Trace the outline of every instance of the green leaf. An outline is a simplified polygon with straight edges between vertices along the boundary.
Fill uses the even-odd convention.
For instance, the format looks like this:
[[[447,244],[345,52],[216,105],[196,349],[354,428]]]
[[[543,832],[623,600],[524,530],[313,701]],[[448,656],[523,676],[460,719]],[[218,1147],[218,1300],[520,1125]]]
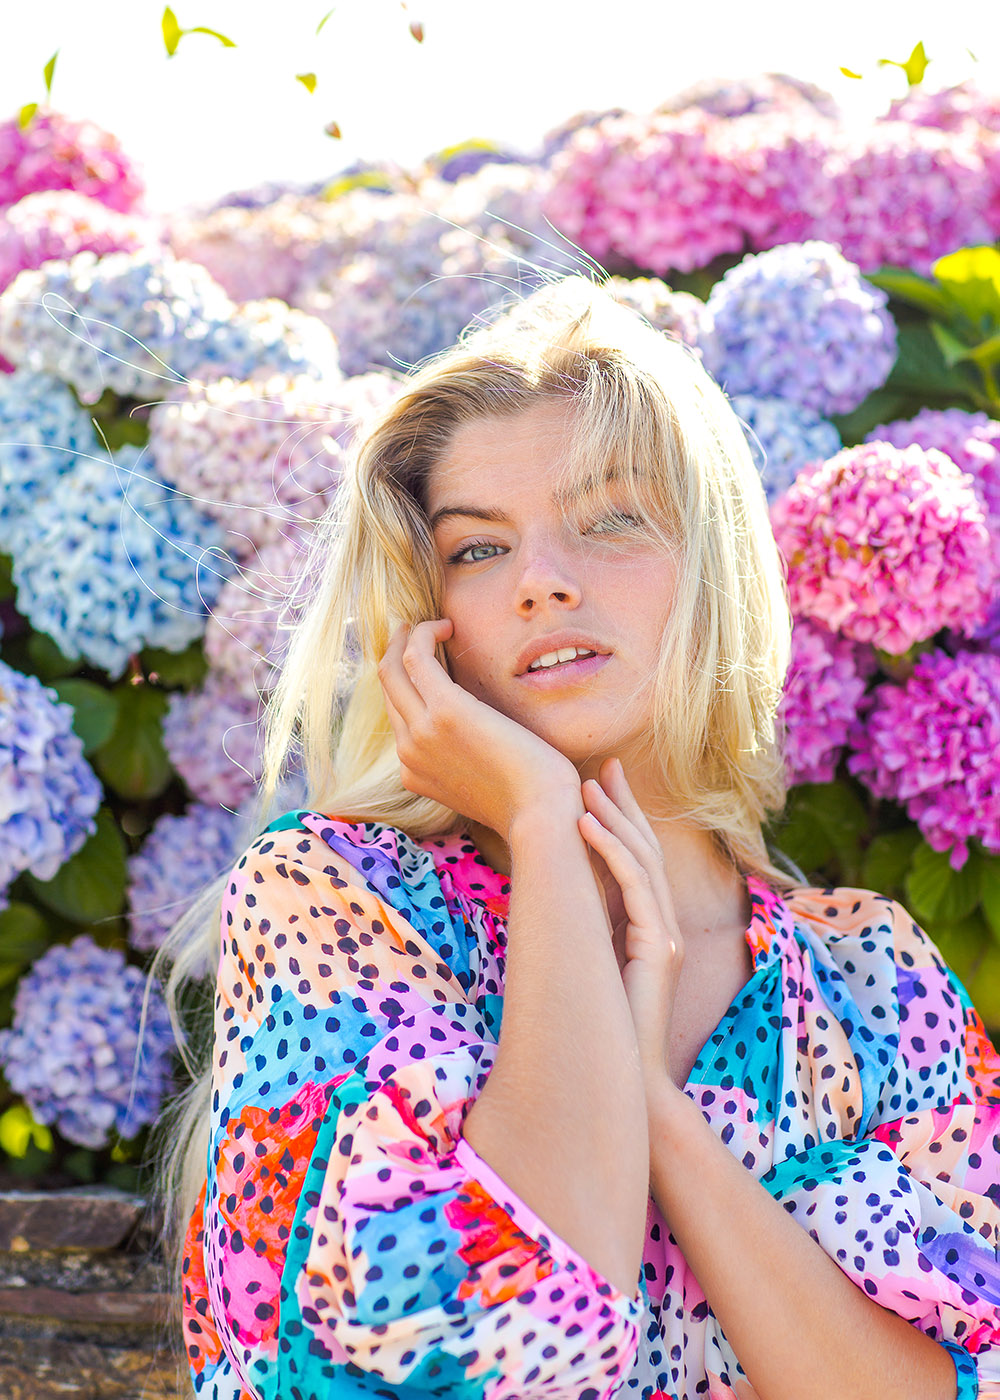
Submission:
[[[92,682],[76,678],[68,678],[54,682],[53,687],[60,700],[73,708],[73,729],[83,742],[84,754],[89,754],[106,742],[113,732],[118,716],[118,701],[114,693]]]
[[[164,42],[168,56],[172,57],[175,53],[183,32],[180,28],[175,15],[168,5],[164,10],[161,23]]]
[[[53,78],[57,59],[60,51],[57,49],[43,69],[43,73],[46,91],[46,97],[50,96]]]
[[[0,915],[0,959],[5,963],[22,965],[31,962],[45,952],[50,943],[46,921],[41,912],[32,905],[22,902],[12,902]]]
[[[25,1103],[16,1103],[7,1109],[0,1118],[0,1147],[9,1157],[20,1158],[24,1157],[30,1145],[34,1144],[38,1148],[45,1152],[51,1151],[53,1144],[52,1134],[48,1127],[36,1121]]]
[[[937,852],[922,840],[914,854],[905,882],[906,899],[918,921],[929,924],[957,922],[973,912],[980,900],[981,863],[974,849],[961,870],[954,870],[949,863],[949,852]]]
[[[843,66],[840,66],[839,71],[846,77],[853,79],[860,80],[863,76],[859,73],[851,70]]]
[[[907,313],[897,317],[898,345],[897,359],[885,385],[888,389],[916,395],[925,401],[948,402],[969,397],[970,383],[961,371],[946,364],[931,328],[932,323],[923,316],[915,313]]]
[[[1000,362],[1000,333],[990,337],[979,344],[970,348],[968,352],[968,358],[975,362],[981,369],[987,369]]]
[[[865,280],[884,291],[892,298],[927,311],[946,320],[952,310],[951,303],[940,287],[930,280],[906,268],[886,265],[874,272],[865,274]]]
[[[985,329],[985,320],[1000,324],[1000,252],[992,246],[978,246],[963,249],[940,258],[933,264],[933,273],[949,298],[978,327]]]
[[[46,633],[32,632],[28,638],[27,647],[28,660],[33,673],[46,684],[54,680],[68,675],[80,669],[82,660],[65,657],[54,641]]]
[[[776,845],[808,874],[831,874],[830,864],[836,860],[839,873],[846,883],[856,882],[860,863],[860,842],[869,825],[868,813],[854,790],[841,781],[800,785],[789,793],[788,821],[775,832]]]
[[[316,30],[316,36],[320,33],[328,21],[334,13],[336,7],[333,7],[325,14],[319,23]]]
[[[28,103],[21,108],[18,114],[18,125],[21,130],[26,130],[31,124],[39,108],[39,103]]]
[[[1000,1029],[1000,948],[989,947],[983,955],[973,973],[961,979],[965,984],[974,1005],[988,1028],[995,1033]]]
[[[932,320],[930,327],[935,341],[947,366],[951,368],[963,361],[970,358],[970,347],[965,344],[947,327],[937,320]]]
[[[910,402],[910,395],[887,389],[875,389],[852,413],[832,416],[832,421],[845,447],[861,443],[874,428],[910,415],[905,411]]]
[[[989,933],[981,916],[977,913],[955,923],[935,928],[930,935],[948,965],[967,988],[974,977],[990,944]]]
[[[317,84],[317,78],[315,72],[304,73],[296,74],[296,80],[302,84],[310,94],[314,92]]]
[[[110,810],[102,806],[97,815],[97,831],[71,859],[65,863],[50,881],[42,881],[31,875],[25,877],[32,890],[46,907],[76,923],[85,924],[117,916],[124,906],[126,882],[126,853],[123,839]]]
[[[861,881],[863,887],[885,894],[903,891],[906,876],[915,850],[921,839],[919,831],[913,825],[899,830],[880,833],[873,838],[865,853],[862,866]]]
[[[217,31],[203,26],[197,26],[183,32],[204,34],[214,38],[220,42],[224,47],[231,48],[236,48],[235,42]]]
[[[995,939],[1000,943],[1000,857],[993,856],[981,858],[981,878],[980,899],[982,911]]]
[[[180,652],[172,652],[159,648],[146,648],[140,654],[140,661],[147,676],[158,684],[168,689],[178,688],[194,689],[206,678],[209,670],[202,643],[199,639]]]
[[[893,66],[901,69],[907,78],[908,83],[911,87],[921,82],[930,60],[927,58],[923,43],[921,42],[916,45],[907,59],[902,62],[886,59],[878,59],[878,67]]]
[[[171,782],[172,768],[163,745],[162,722],[168,703],[167,694],[146,683],[134,685],[127,682],[116,687],[113,693],[118,703],[117,723],[110,737],[93,755],[95,770],[116,793],[130,799],[151,798],[159,795]]]

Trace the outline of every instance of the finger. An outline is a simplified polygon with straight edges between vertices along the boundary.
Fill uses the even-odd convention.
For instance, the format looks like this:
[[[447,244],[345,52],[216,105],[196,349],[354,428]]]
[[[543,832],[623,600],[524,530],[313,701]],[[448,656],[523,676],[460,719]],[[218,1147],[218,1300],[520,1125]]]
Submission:
[[[598,781],[588,778],[581,789],[586,807],[593,812],[603,824],[613,831],[635,856],[641,860],[651,872],[658,867],[662,869],[662,850],[651,830],[643,831],[637,825]]]
[[[453,630],[451,619],[431,619],[416,624],[411,630],[402,653],[402,663],[411,682],[426,702],[430,703],[457,689],[436,655],[436,647],[450,636]]]
[[[392,635],[378,667],[378,676],[387,705],[391,704],[396,714],[408,728],[426,709],[426,705],[419,691],[412,681],[403,663],[403,656],[410,629],[403,623]]]
[[[631,923],[645,930],[662,930],[665,926],[662,912],[648,870],[618,836],[601,822],[592,811],[588,811],[578,820],[578,827],[588,845],[600,855],[619,884],[626,912]]]
[[[653,844],[658,846],[659,842],[646,815],[629,784],[621,761],[617,757],[606,760],[600,770],[600,780],[602,785],[619,807]]]

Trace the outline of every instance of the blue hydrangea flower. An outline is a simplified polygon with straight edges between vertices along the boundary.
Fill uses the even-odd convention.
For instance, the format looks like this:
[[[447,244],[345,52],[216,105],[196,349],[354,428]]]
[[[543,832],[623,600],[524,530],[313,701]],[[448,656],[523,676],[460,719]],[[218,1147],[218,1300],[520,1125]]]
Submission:
[[[777,398],[758,398],[751,395],[738,395],[731,399],[731,406],[742,422],[769,501],[773,500],[787,489],[801,470],[809,463],[826,460],[840,450],[842,444],[836,428],[829,422],[810,410]]]
[[[896,329],[886,307],[887,295],[862,279],[858,269],[829,244],[813,241],[787,244],[745,258],[714,285],[707,302],[713,325],[704,345],[705,364],[729,393],[779,397],[824,415],[848,413],[885,382],[896,358]]]
[[[261,370],[338,377],[336,342],[324,326],[276,301],[235,305],[203,266],[174,258],[167,250],[143,250],[106,255],[83,252],[66,261],[47,261],[41,268],[20,273],[0,296],[0,348],[15,365],[53,374],[71,384],[84,403],[95,403],[108,387],[124,397],[158,400],[168,396],[171,388],[205,369],[213,378],[228,374],[244,380]]]
[[[83,755],[82,742],[72,729],[73,711],[33,676],[22,674],[0,661],[0,890],[4,890],[15,876],[26,870],[43,880],[48,880],[97,828],[94,818],[101,800],[102,787]]]
[[[195,803],[182,815],[164,814],[157,819],[141,849],[128,860],[130,919],[129,942],[139,951],[156,949],[193,897],[215,878],[229,869],[238,856],[243,824],[239,816],[219,806]]]
[[[124,670],[130,655],[148,645],[179,652],[204,631],[208,608],[215,599],[228,567],[221,554],[223,535],[220,525],[202,515],[187,498],[172,491],[157,477],[148,454],[127,446],[119,450],[116,460],[80,459],[63,487],[37,502],[33,528],[14,556],[13,572],[19,610],[38,630],[49,634],[67,657],[82,657],[116,677]]]
[[[0,375],[0,551],[14,553],[24,525],[34,529],[32,511],[39,497],[48,493],[58,479],[75,465],[77,452],[91,451],[97,439],[87,411],[82,409],[67,386],[49,374],[21,370],[8,375]]]
[[[127,1140],[156,1119],[166,1092],[172,1089],[170,1058],[175,1045],[170,1020],[158,986],[152,983],[140,1042],[140,1027],[146,978],[139,969],[127,964],[120,950],[101,948],[85,933],[68,945],[52,946],[20,980],[14,1001],[13,1028],[0,1032],[0,1064],[12,1089],[23,1097],[39,1122],[56,1127],[67,1140],[95,1150],[107,1146],[114,1131]]]

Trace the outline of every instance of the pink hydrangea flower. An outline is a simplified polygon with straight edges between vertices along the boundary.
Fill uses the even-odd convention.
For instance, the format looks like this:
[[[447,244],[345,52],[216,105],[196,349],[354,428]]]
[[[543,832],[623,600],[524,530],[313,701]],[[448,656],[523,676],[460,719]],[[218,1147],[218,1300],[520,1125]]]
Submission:
[[[797,619],[793,628],[791,658],[781,709],[785,730],[785,762],[788,784],[832,782],[859,707],[871,666],[866,666],[859,646],[805,619]]]
[[[81,251],[93,251],[100,256],[117,251],[131,251],[156,244],[159,240],[158,230],[151,220],[141,215],[122,213],[91,197],[69,190],[47,190],[28,195],[5,211],[0,226],[0,291],[24,269],[35,269],[49,259],[67,260]]]
[[[978,840],[989,853],[1000,853],[1000,655],[964,651],[953,657],[939,650],[920,655],[910,678],[902,684],[888,682],[876,688],[871,711],[852,733],[853,753],[847,766],[875,795],[901,804],[934,850],[949,851],[952,868],[961,869],[968,858],[970,840]]]
[[[878,441],[851,448],[802,473],[771,508],[775,536],[787,560],[789,592],[793,612],[892,654],[900,654],[947,627],[968,636],[984,618],[995,578],[992,551],[983,508],[970,478],[942,453],[913,446],[903,449]]]
[[[995,547],[1000,551],[1000,422],[983,412],[972,413],[956,408],[941,410],[924,408],[910,420],[899,420],[874,428],[865,441],[882,440],[901,448],[913,444],[942,451],[963,471],[972,476],[989,518],[990,527],[996,531]]]
[[[43,110],[22,130],[16,117],[0,124],[0,207],[14,204],[29,194],[43,190],[70,189],[91,197],[117,211],[130,212],[141,207],[145,193],[144,183],[136,167],[123,151],[116,137],[89,121],[76,121],[54,110]]]

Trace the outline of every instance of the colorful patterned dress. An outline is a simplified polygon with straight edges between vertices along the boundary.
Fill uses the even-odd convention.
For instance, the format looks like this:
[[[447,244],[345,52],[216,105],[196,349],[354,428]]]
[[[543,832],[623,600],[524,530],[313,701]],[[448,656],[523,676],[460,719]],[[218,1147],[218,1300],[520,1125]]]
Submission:
[[[644,1261],[634,1298],[621,1293],[543,1223],[463,1139],[462,1122],[493,1064],[502,1010],[508,885],[462,836],[417,842],[391,828],[297,811],[272,824],[237,863],[223,907],[207,1180],[188,1228],[183,1297],[185,1335],[195,1392],[203,1400],[340,1400],[344,1397],[469,1400],[736,1397],[745,1375],[655,1204],[650,1202]],[[926,937],[898,905],[864,891],[804,889],[782,898],[751,878],[753,973],[704,1046],[685,1089],[726,1145],[861,1289],[945,1346],[956,1364],[959,1399],[1000,1396],[1000,1062],[964,992]]]

